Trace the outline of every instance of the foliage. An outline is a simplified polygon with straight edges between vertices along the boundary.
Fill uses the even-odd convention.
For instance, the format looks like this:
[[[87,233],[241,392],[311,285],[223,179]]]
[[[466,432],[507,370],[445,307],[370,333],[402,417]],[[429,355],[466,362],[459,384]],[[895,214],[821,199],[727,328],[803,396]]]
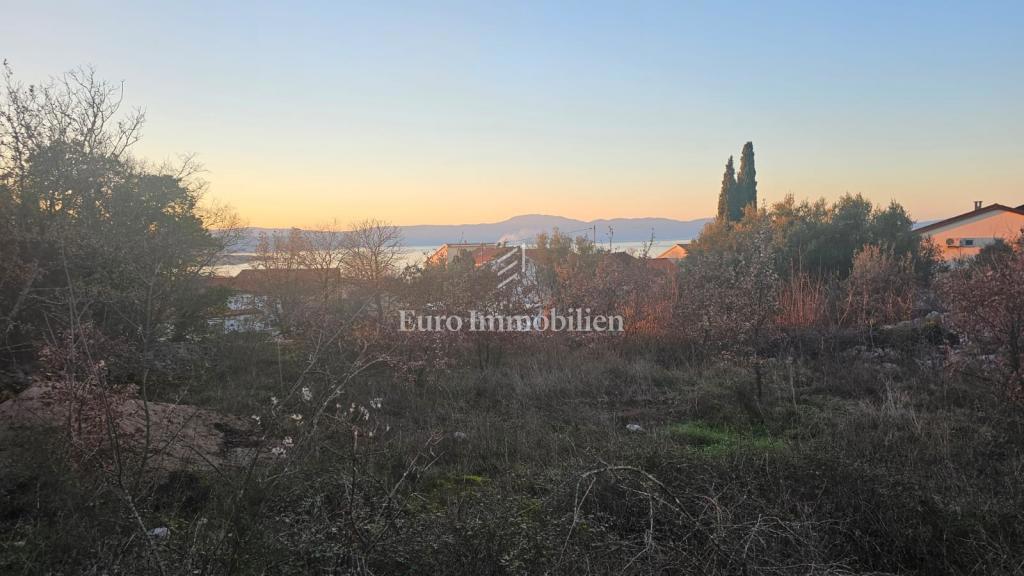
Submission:
[[[736,202],[738,215],[742,216],[743,211],[748,206],[758,207],[756,172],[754,157],[753,142],[747,142],[742,149],[741,153],[739,170],[736,179],[736,194],[737,198]]]
[[[775,266],[775,255],[772,250],[772,231],[766,214],[756,212],[750,207],[746,218],[737,227],[721,222],[711,225],[721,230],[727,229],[731,244],[726,248],[707,249],[707,239],[702,235],[701,249],[691,252],[684,264],[680,302],[682,327],[691,337],[725,352],[738,355],[752,363],[755,367],[759,397],[761,390],[760,357],[768,345],[777,325],[780,282]]]
[[[187,158],[180,167],[150,167],[129,157],[129,149],[137,140],[143,117],[139,112],[120,115],[121,89],[96,79],[91,70],[77,70],[40,87],[17,84],[9,67],[4,72],[5,86],[0,107],[0,225],[6,234],[0,267],[12,270],[0,293],[8,336],[16,326],[25,340],[39,339],[47,322],[68,326],[67,303],[73,297],[96,328],[108,335],[120,335],[142,348],[161,338],[185,336],[175,331],[195,324],[176,322],[202,287],[203,270],[214,261],[223,246],[224,237],[215,238],[207,227],[232,224],[228,213],[200,208],[203,189],[196,164]]]
[[[852,269],[855,254],[866,245],[874,245],[890,250],[897,257],[909,256],[919,278],[926,281],[935,268],[935,255],[927,249],[913,231],[913,223],[902,206],[894,202],[884,209],[873,206],[871,202],[859,195],[846,194],[830,205],[822,199],[813,203],[806,201],[798,203],[790,196],[773,206],[770,212],[778,243],[780,271],[785,272],[793,267],[826,276],[831,274],[844,279]]]
[[[1008,247],[992,250],[972,262],[947,272],[937,284],[944,305],[949,309],[952,324],[977,346],[979,354],[996,354],[998,378],[1008,387],[1011,397],[1024,400],[1024,243],[1017,241]]]
[[[855,256],[851,273],[844,283],[843,299],[840,305],[840,323],[871,327],[909,320],[916,299],[916,283],[910,254],[905,254],[901,257],[895,257],[893,248],[866,244]]]
[[[937,269],[937,253],[913,232],[913,223],[902,206],[894,202],[885,208],[878,208],[861,196],[846,194],[830,205],[825,200],[797,202],[791,195],[766,210],[747,209],[742,218],[734,222],[718,221],[708,224],[691,246],[688,252],[695,254],[735,252],[752,225],[745,220],[766,220],[771,231],[771,249],[774,255],[776,272],[782,277],[803,273],[826,279],[844,279],[852,272],[855,255],[867,245],[876,246],[889,252],[896,258],[909,257],[918,282],[926,284]]]
[[[728,221],[740,219],[742,213],[736,213],[736,193],[737,185],[735,177],[735,170],[732,156],[730,156],[726,164],[719,196],[717,217],[719,221]]]
[[[579,288],[574,282],[587,278],[593,278],[596,273],[599,260],[604,252],[595,246],[592,240],[584,236],[571,237],[561,232],[556,228],[550,233],[540,232],[535,239],[535,246],[531,257],[537,266],[536,281],[539,290],[550,297],[553,302],[568,306],[569,293]]]
[[[747,142],[742,149],[738,175],[735,171],[732,155],[727,161],[718,200],[718,206],[717,219],[722,222],[735,222],[741,220],[748,206],[757,207],[757,191],[756,172],[752,142]]]

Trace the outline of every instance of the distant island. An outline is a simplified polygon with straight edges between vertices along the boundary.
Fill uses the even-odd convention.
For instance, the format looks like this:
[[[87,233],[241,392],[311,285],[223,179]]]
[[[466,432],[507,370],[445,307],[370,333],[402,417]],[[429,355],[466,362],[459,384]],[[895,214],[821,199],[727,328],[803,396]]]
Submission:
[[[613,242],[640,242],[650,240],[653,236],[656,241],[693,239],[712,218],[703,218],[685,221],[666,218],[620,218],[586,221],[551,215],[530,214],[516,216],[500,222],[490,223],[451,225],[416,225],[400,227],[406,246],[439,246],[444,243],[459,242],[486,242],[531,240],[539,233],[556,229],[574,236],[592,236],[595,232],[598,243],[608,243],[610,226]],[[234,252],[255,252],[260,233],[285,232],[289,229],[249,227],[233,248]]]

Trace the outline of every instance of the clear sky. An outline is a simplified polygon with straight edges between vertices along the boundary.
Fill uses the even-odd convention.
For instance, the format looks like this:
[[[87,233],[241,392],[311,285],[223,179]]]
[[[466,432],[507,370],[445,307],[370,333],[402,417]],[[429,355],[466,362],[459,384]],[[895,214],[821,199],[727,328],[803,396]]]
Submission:
[[[253,226],[305,226],[377,216],[399,224],[495,221],[524,212],[583,218],[656,216],[690,219],[714,214],[724,161],[748,140],[755,141],[761,198],[837,196],[848,190],[881,202],[898,199],[920,220],[964,212],[975,201],[1024,204],[1024,2],[600,2],[212,2],[61,2],[0,0],[0,52],[23,82],[36,82],[79,65],[93,64],[102,78],[125,82],[127,102],[146,108],[148,120],[137,154],[156,160],[194,152],[207,167],[212,198],[231,204]]]

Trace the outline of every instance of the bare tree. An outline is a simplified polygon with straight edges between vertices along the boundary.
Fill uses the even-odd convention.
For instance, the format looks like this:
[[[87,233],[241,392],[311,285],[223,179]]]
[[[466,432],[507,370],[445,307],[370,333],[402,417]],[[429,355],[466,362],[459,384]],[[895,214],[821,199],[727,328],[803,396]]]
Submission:
[[[72,145],[87,154],[121,160],[139,139],[145,118],[144,110],[138,109],[122,114],[121,108],[124,94],[124,84],[113,84],[97,79],[93,68],[78,68],[41,85],[25,85],[16,81],[12,70],[5,59],[3,63],[3,97],[0,101],[0,180],[23,179],[26,175],[33,156],[49,146],[56,144]]]
[[[352,225],[350,230],[345,233],[342,245],[340,264],[344,275],[355,282],[363,293],[371,300],[377,317],[378,324],[383,324],[385,316],[385,296],[388,285],[398,274],[404,247],[401,231],[398,227],[377,219],[367,219]]]
[[[340,294],[340,275],[344,245],[345,235],[333,225],[322,225],[315,229],[304,233],[303,249],[299,256],[303,267],[313,271],[320,284],[320,295],[325,301]]]
[[[261,295],[267,312],[275,319],[282,330],[288,331],[312,328],[316,324],[323,325],[332,321],[331,308],[343,294],[340,271],[344,234],[330,226],[323,226],[311,231],[292,229],[287,234],[261,235],[254,262],[254,284],[248,287]]]

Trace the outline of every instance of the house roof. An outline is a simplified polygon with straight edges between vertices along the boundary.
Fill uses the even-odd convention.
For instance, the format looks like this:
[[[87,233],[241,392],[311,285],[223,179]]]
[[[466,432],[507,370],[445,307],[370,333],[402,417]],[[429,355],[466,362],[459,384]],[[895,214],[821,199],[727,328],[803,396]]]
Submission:
[[[670,259],[677,260],[685,257],[689,250],[689,243],[676,243],[660,254],[654,259]],[[681,255],[675,255],[681,252]]]
[[[601,254],[601,262],[615,261],[626,264],[636,260],[632,255],[626,252],[610,252]]]
[[[1014,208],[999,204],[991,204],[991,205],[964,213],[947,219],[932,223],[928,225],[915,230],[916,233],[925,233],[980,215],[993,212],[1004,211],[1024,216],[1024,204],[1020,207]]]
[[[282,284],[306,288],[318,286],[326,280],[337,282],[342,280],[340,270],[336,269],[322,270],[303,268],[299,269],[242,269],[235,277],[230,279],[229,286],[239,291],[257,293],[266,289],[269,284]]]
[[[426,261],[429,264],[436,264],[447,261],[447,253],[449,245],[447,244],[443,244],[428,257]]]
[[[479,267],[504,254],[511,249],[504,246],[482,246],[472,252],[475,266]]]
[[[441,246],[427,258],[427,264],[434,264],[447,263],[449,251],[455,250],[456,253],[463,252],[474,252],[482,248],[491,248],[499,246],[493,243],[469,242],[463,242],[461,243],[446,243]],[[479,261],[476,263],[479,265]]]

